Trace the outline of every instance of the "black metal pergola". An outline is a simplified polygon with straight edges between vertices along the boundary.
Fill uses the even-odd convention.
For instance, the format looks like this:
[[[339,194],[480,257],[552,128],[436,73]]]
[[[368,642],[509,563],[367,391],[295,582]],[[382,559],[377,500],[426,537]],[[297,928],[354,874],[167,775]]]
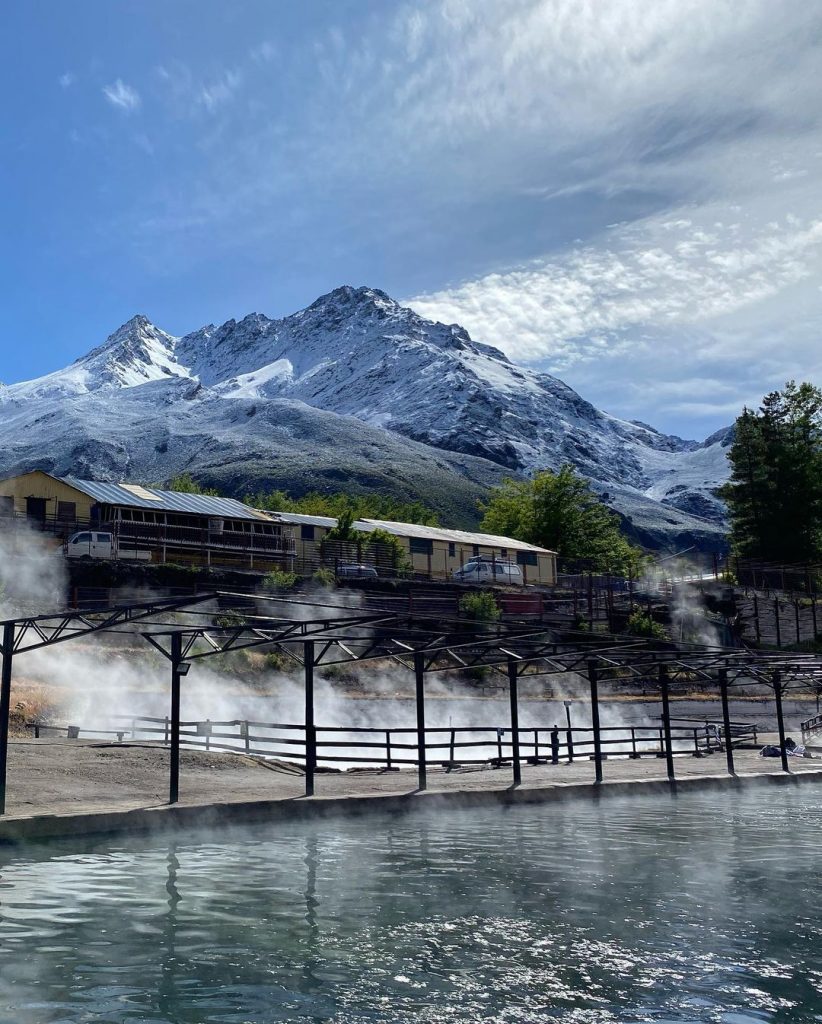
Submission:
[[[719,688],[726,738],[730,735],[729,687],[741,679],[767,683],[774,693],[784,772],[788,772],[782,697],[789,690],[822,687],[822,658],[809,654],[667,643],[624,635],[615,636],[516,622],[486,626],[459,621],[362,611],[356,608],[271,596],[253,597],[254,607],[264,606],[270,614],[248,613],[249,595],[217,592],[201,595],[144,602],[85,612],[69,611],[2,621],[2,677],[0,681],[0,813],[5,813],[10,695],[14,658],[19,654],[94,634],[137,634],[168,660],[171,674],[169,729],[170,757],[169,803],[179,800],[181,683],[194,662],[253,648],[279,651],[301,669],[304,677],[305,793],[313,796],[318,755],[314,710],[315,670],[343,664],[389,661],[415,674],[418,790],[426,789],[425,679],[427,674],[486,667],[507,677],[510,709],[513,784],[520,785],[518,686],[521,677],[574,674],[586,677],[590,693],[596,783],[603,781],[603,754],[600,739],[599,684],[614,679],[653,683],[660,691],[668,779],[675,781],[669,698],[671,682],[703,680]],[[728,771],[734,775],[733,747],[725,742]],[[220,612],[202,607],[219,603]],[[236,609],[226,616],[225,606]]]

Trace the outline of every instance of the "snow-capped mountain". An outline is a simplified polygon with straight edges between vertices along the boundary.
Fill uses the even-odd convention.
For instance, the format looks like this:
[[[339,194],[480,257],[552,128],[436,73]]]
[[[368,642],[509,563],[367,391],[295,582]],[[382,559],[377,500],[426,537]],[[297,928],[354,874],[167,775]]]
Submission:
[[[503,476],[574,463],[646,542],[668,546],[718,544],[724,508],[712,492],[727,477],[728,430],[700,444],[661,434],[645,424],[626,421],[597,410],[556,377],[513,365],[499,350],[473,341],[462,327],[429,322],[375,289],[342,287],[281,321],[255,314],[176,338],[138,315],[71,366],[38,379],[0,389],[0,471],[15,471],[32,465],[90,476],[160,481],[183,469],[242,490],[261,484],[302,490],[318,487],[387,488],[402,495],[427,498],[464,522],[472,517],[476,496]]]

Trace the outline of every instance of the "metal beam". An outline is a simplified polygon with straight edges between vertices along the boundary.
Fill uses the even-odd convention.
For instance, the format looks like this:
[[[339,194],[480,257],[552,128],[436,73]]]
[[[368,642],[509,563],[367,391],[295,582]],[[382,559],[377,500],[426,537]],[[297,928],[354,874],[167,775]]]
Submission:
[[[5,814],[6,804],[8,747],[12,668],[14,649],[14,634],[15,628],[13,623],[7,622],[3,624],[2,669],[0,673],[0,814]]]

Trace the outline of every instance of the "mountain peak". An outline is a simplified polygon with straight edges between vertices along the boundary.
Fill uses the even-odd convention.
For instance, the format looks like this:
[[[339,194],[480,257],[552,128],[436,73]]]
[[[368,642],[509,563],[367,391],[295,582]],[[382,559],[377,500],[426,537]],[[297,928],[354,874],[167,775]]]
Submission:
[[[364,307],[370,306],[385,310],[397,310],[401,308],[397,302],[381,290],[364,286],[356,287],[349,285],[343,285],[316,299],[304,312],[326,311],[329,307],[334,307],[356,311]]]
[[[512,364],[500,351],[475,341],[459,324],[434,323],[375,288],[342,285],[305,309],[278,320],[256,312],[176,338],[159,329],[143,314],[134,315],[89,354],[63,370],[0,390],[0,407],[15,409],[0,426],[0,456],[5,442],[15,444],[18,454],[6,452],[0,468],[30,462],[23,420],[50,438],[65,435],[65,465],[70,468],[79,458],[73,438],[83,417],[91,450],[109,453],[97,460],[104,473],[111,458],[121,473],[143,464],[148,478],[158,478],[169,457],[186,466],[220,465],[234,477],[252,460],[260,463],[266,474],[282,471],[287,457],[265,461],[274,436],[291,438],[291,420],[310,421],[310,437],[302,450],[341,459],[337,437],[355,438],[357,420],[364,437],[378,427],[389,438],[404,437],[465,466],[478,457],[494,473],[526,472],[570,463],[609,495],[608,502],[634,524],[635,534],[683,547],[698,537],[718,538],[723,509],[714,492],[727,475],[727,438],[719,432],[702,445],[665,436],[647,425],[632,423],[602,413],[556,377]],[[155,428],[155,441],[147,450],[141,431],[118,432],[121,417],[132,415]],[[394,463],[384,469],[393,478],[404,475]],[[195,452],[186,447],[195,436],[199,446]],[[115,434],[120,437],[113,450],[108,442]]]
[[[89,391],[101,387],[135,386],[149,381],[171,376],[182,376],[187,375],[184,369],[178,366],[174,357],[176,338],[158,328],[143,314],[137,314],[123,324],[99,346],[73,364],[85,371],[85,386]]]

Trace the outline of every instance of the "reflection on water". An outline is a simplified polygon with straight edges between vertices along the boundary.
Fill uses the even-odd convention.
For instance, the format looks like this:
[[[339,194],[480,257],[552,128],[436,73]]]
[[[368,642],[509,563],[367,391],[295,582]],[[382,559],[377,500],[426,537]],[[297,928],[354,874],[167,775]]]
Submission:
[[[0,1021],[4,1024],[59,1022],[341,1022],[568,1022],[711,1021],[730,1023],[822,1020],[821,855],[816,836],[822,801],[809,787],[763,795],[626,800],[537,807],[279,825],[102,844],[60,845],[3,854],[0,883]]]

